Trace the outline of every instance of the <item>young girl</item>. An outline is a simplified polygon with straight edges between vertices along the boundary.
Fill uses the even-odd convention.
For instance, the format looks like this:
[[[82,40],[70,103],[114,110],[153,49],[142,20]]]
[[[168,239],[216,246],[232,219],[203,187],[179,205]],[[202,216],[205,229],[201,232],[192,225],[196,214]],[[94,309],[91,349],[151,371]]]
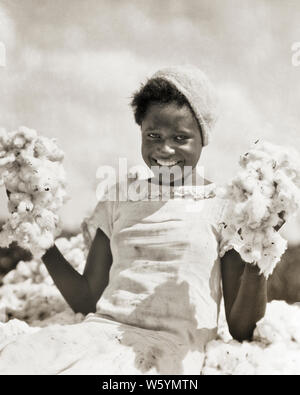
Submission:
[[[88,315],[81,324],[44,328],[33,334],[21,335],[1,350],[0,373],[27,374],[199,374],[203,365],[205,345],[216,336],[221,296],[223,291],[227,321],[231,335],[239,341],[250,340],[257,322],[264,316],[267,299],[267,286],[265,277],[259,274],[258,267],[243,262],[234,250],[226,251],[221,232],[221,224],[226,203],[215,196],[215,185],[201,178],[196,170],[203,146],[208,144],[215,119],[215,105],[212,87],[204,74],[196,67],[180,66],[159,70],[134,96],[132,102],[136,122],[141,126],[142,142],[142,156],[147,166],[163,171],[174,166],[185,174],[184,180],[175,176],[167,184],[158,173],[145,180],[146,186],[139,195],[139,199],[114,200],[101,199],[91,216],[83,222],[83,234],[90,247],[84,272],[81,276],[64,258],[55,245],[44,254],[43,261],[58,288],[73,310]],[[168,199],[164,192],[164,187],[172,189]],[[135,180],[128,178],[128,190]],[[118,192],[124,186],[120,182],[116,187]]]

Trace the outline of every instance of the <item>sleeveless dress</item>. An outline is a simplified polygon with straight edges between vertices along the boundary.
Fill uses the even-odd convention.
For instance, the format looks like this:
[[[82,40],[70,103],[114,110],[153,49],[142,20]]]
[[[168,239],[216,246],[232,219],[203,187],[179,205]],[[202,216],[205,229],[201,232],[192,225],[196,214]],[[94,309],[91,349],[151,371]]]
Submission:
[[[171,197],[167,191],[157,189],[149,191],[148,181],[136,190],[132,181],[126,185],[118,184],[107,192],[97,205],[91,216],[83,221],[83,232],[86,242],[90,246],[98,226],[109,237],[113,260],[108,284],[97,304],[96,313],[88,314],[82,323],[71,325],[54,325],[29,334],[19,335],[0,351],[0,374],[200,374],[205,354],[205,345],[216,336],[221,294],[220,257],[221,241],[221,223],[225,206],[224,201],[215,196],[215,184],[195,186],[172,187]],[[112,192],[119,196],[112,200],[105,200]],[[124,190],[127,194],[124,199]]]

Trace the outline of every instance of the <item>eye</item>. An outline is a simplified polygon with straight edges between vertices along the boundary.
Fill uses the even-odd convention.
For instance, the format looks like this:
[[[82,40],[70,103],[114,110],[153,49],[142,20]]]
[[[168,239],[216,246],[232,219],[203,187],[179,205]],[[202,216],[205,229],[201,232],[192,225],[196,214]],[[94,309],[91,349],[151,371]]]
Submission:
[[[186,140],[187,138],[188,140],[188,137],[184,135],[179,135],[175,137],[175,140],[178,142],[182,142]]]
[[[156,133],[149,133],[148,136],[149,137],[152,139],[159,139],[160,137],[160,135]]]

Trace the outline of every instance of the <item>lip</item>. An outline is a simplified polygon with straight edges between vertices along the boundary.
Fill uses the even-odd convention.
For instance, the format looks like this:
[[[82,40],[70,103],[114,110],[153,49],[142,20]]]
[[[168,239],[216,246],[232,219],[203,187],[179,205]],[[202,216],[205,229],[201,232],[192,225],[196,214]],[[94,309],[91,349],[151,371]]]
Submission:
[[[151,160],[151,162],[154,162],[154,165],[159,166],[165,166],[170,167],[178,165],[180,165],[182,161],[173,159],[157,158],[152,157]],[[162,165],[158,163],[158,161],[165,162],[171,162],[171,163],[175,162],[174,164],[170,165]]]

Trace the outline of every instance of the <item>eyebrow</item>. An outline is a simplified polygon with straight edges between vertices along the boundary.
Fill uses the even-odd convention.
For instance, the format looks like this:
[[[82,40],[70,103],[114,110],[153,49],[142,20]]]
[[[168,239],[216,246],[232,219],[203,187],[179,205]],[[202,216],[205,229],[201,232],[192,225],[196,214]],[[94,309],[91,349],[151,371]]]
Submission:
[[[187,134],[189,135],[193,132],[189,130],[174,130],[174,133],[177,134]],[[150,126],[148,127],[142,131],[146,132],[150,132],[154,131],[159,132],[156,127],[152,127]]]
[[[157,131],[157,128],[153,127],[148,127],[142,131],[146,132],[153,131]]]
[[[175,133],[182,134],[189,134],[193,133],[189,130],[178,130],[180,131],[176,131]]]

